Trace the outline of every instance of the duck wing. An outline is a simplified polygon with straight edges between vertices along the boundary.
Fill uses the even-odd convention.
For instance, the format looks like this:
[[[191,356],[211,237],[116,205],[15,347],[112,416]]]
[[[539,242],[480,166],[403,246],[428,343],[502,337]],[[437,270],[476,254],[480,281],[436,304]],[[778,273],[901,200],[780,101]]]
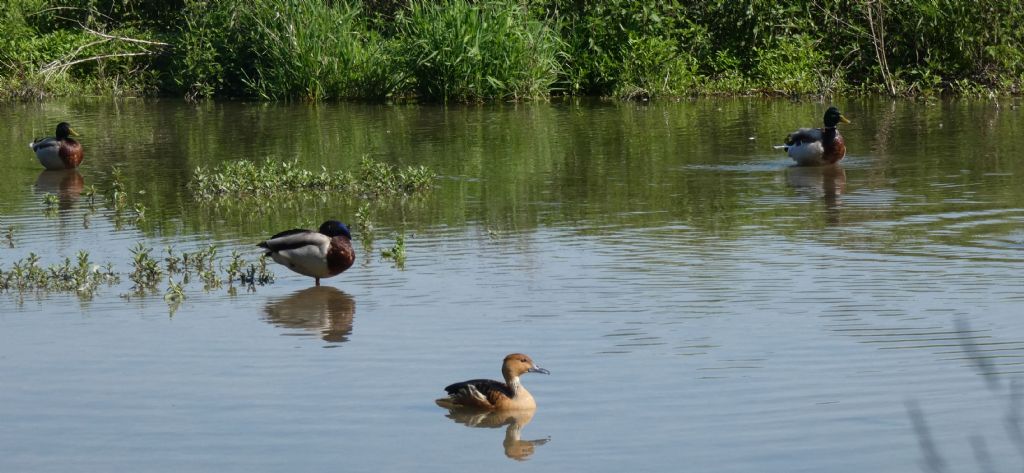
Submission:
[[[512,398],[514,394],[506,383],[487,379],[475,379],[448,385],[445,390],[456,404],[467,406],[486,408],[493,408],[501,397]]]
[[[300,229],[292,229],[275,234],[269,239],[256,245],[272,252],[278,252],[297,249],[310,246],[318,247],[326,249],[331,239],[325,235],[313,231]]]
[[[54,148],[59,147],[60,144],[59,141],[54,138],[50,137],[51,138],[39,138],[30,143],[30,148],[34,151],[38,151],[42,149],[54,147]]]
[[[789,134],[786,139],[785,144],[790,146],[799,143],[805,143],[818,142],[822,141],[822,130],[818,128],[801,128],[796,131]]]

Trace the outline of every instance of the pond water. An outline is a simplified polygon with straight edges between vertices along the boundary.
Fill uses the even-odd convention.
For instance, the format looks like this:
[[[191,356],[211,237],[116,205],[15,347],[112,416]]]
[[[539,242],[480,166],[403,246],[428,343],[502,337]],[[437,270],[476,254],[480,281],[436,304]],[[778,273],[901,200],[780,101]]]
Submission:
[[[1024,113],[1015,102],[899,102],[844,99],[836,103],[854,123],[841,127],[850,152],[839,168],[795,168],[772,146],[797,126],[817,126],[828,103],[707,99],[646,104],[601,102],[477,106],[190,104],[173,101],[69,101],[0,105],[0,163],[6,169],[0,195],[1,270],[34,252],[46,266],[85,250],[94,262],[112,264],[122,281],[93,295],[10,291],[0,294],[0,471],[68,472],[117,471],[456,471],[466,469],[552,471],[1007,471],[1024,466],[1024,137]],[[165,284],[143,296],[131,290],[132,247],[141,242],[161,258],[165,247],[188,252],[216,244],[221,265],[233,250],[255,259],[257,242],[284,228],[313,228],[329,217],[351,222],[362,205],[373,230],[354,228],[357,264],[321,286],[274,264],[275,284],[235,291],[188,281],[180,306],[164,301]],[[215,201],[193,198],[186,185],[195,168],[241,158],[293,160],[310,169],[351,169],[365,156],[399,165],[426,165],[440,174],[431,194],[417,199],[373,201],[337,194]],[[499,375],[500,360],[511,351],[528,353],[552,374],[523,376],[540,407],[531,415],[503,418],[453,415],[433,404],[450,382]],[[86,161],[77,173],[43,173],[26,145],[33,136],[49,135],[65,119],[82,134]],[[102,198],[116,181],[127,188],[128,211],[116,212]],[[403,266],[380,255],[404,235],[408,254]]]

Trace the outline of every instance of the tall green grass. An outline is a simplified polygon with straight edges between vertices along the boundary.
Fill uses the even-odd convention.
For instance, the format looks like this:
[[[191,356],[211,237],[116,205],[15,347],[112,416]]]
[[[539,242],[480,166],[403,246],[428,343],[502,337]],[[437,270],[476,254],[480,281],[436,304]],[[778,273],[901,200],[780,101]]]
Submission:
[[[0,0],[0,91],[12,97],[109,91],[116,94],[160,93],[193,97],[255,97],[269,100],[398,99],[461,101],[539,99],[560,93],[631,98],[709,94],[805,94],[872,93],[903,94],[1021,92],[1024,79],[1024,3],[1019,0],[883,0],[436,0]],[[98,33],[169,43],[166,47],[123,40],[99,41]]]
[[[298,98],[312,100],[347,98],[383,98],[392,93],[402,82],[401,74],[393,74],[388,43],[376,31],[367,30],[357,7],[344,2],[285,0],[230,0],[214,1],[190,0],[181,37],[183,53],[177,63],[176,79],[178,84],[194,96],[231,95],[255,96],[267,99]]]
[[[514,2],[494,1],[443,0],[436,2],[413,0],[406,11],[400,11],[396,19],[396,32],[403,69],[410,73],[412,90],[417,96],[447,100],[470,101],[495,99],[508,100],[547,98],[559,76],[559,55],[561,44],[555,33],[542,21],[531,16],[527,9]]]

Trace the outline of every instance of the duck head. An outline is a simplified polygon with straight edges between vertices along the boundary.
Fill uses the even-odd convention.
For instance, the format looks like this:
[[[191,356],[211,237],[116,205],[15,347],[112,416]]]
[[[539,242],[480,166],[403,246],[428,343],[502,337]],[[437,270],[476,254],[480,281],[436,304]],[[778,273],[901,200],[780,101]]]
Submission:
[[[58,140],[66,139],[70,136],[81,136],[76,132],[75,132],[67,122],[62,122],[57,125],[56,129],[55,136]]]
[[[528,355],[517,353],[507,355],[503,361],[502,372],[504,376],[508,379],[520,376],[522,374],[529,372],[535,373],[550,374],[548,370],[538,367]]]
[[[318,232],[330,237],[343,236],[351,240],[351,235],[348,226],[336,220],[327,220],[319,227]]]
[[[826,111],[824,115],[824,123],[825,127],[829,128],[834,127],[840,122],[845,123],[852,123],[834,106],[830,106]]]

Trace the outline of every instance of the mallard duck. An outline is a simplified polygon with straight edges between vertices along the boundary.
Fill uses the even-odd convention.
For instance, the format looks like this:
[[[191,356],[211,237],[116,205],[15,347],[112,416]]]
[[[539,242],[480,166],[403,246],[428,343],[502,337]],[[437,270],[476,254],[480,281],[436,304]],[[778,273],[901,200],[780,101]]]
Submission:
[[[323,223],[317,231],[294,229],[281,232],[256,245],[267,250],[266,255],[297,273],[315,278],[316,287],[320,285],[320,279],[336,276],[351,267],[355,260],[355,253],[351,243],[351,235],[348,227],[339,221],[329,220]]]
[[[77,168],[83,160],[83,152],[81,144],[69,136],[80,136],[65,121],[57,124],[55,137],[37,139],[30,143],[30,147],[35,153],[38,160],[48,170],[72,169]]]
[[[477,379],[451,384],[443,389],[448,393],[448,397],[435,400],[438,405],[450,409],[454,407],[467,407],[490,410],[511,410],[536,409],[536,403],[532,396],[520,383],[519,376],[527,372],[550,374],[548,370],[538,367],[528,355],[517,353],[506,355],[503,362],[501,371],[505,382],[486,379]]]
[[[785,145],[779,145],[775,148],[786,150],[791,158],[796,161],[797,165],[806,166],[817,166],[837,163],[845,157],[846,151],[845,142],[837,127],[837,123],[851,123],[836,107],[832,106],[827,109],[824,115],[824,128],[801,128],[794,132],[789,134],[785,141]]]

